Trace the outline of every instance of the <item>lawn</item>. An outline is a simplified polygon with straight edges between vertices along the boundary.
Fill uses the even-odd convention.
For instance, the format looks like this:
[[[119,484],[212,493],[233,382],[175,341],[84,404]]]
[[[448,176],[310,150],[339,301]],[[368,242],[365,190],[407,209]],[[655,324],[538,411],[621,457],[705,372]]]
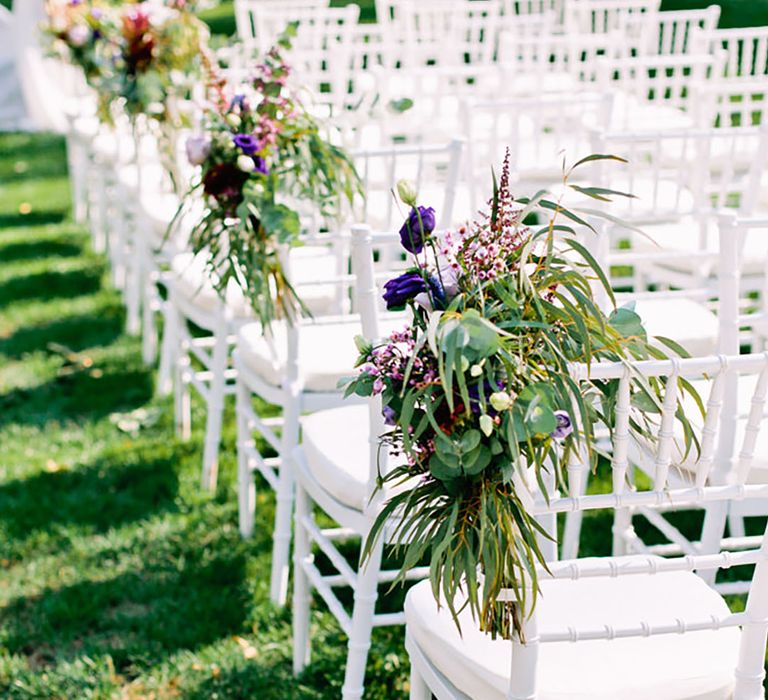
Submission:
[[[289,613],[268,604],[268,580],[273,499],[261,492],[256,537],[244,542],[237,531],[233,421],[228,415],[220,488],[212,498],[199,490],[200,432],[187,445],[174,440],[171,401],[154,399],[154,373],[141,365],[138,341],[123,334],[124,313],[119,297],[108,285],[104,259],[91,253],[87,233],[71,222],[63,141],[51,135],[0,135],[0,505],[0,697],[24,699],[190,698],[331,699],[339,696],[345,655],[345,638],[327,613],[314,616],[315,662],[300,680],[291,678]],[[397,698],[406,678],[401,631],[382,630],[374,635],[369,698]]]

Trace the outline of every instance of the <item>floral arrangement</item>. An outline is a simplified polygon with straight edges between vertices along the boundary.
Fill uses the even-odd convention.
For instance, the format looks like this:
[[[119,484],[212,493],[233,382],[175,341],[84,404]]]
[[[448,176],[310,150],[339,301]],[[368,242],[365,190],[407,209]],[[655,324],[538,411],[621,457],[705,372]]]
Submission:
[[[201,74],[201,57],[207,41],[207,29],[190,11],[191,5],[184,0],[116,3],[103,0],[67,0],[63,2],[49,1],[47,8],[49,20],[44,29],[52,39],[54,50],[82,68],[89,85],[97,91],[101,117],[109,122],[112,104],[119,103],[130,117],[144,114],[163,121],[168,115],[169,95],[184,95]]]
[[[482,630],[507,637],[519,626],[518,605],[496,602],[501,589],[514,589],[522,602],[527,588],[537,589],[536,569],[544,563],[536,536],[552,537],[527,513],[513,478],[532,472],[543,490],[548,473],[560,487],[568,453],[578,444],[584,445],[596,465],[597,454],[591,429],[597,415],[610,416],[615,386],[600,381],[581,391],[569,375],[569,363],[666,356],[657,346],[650,344],[637,314],[625,306],[607,316],[595,305],[590,283],[599,280],[613,299],[606,277],[586,248],[577,241],[569,222],[588,225],[581,217],[539,194],[532,199],[514,199],[509,189],[508,157],[485,216],[455,231],[436,233],[434,210],[417,205],[415,193],[406,186],[397,188],[410,211],[399,236],[414,265],[384,286],[387,309],[412,309],[412,322],[405,328],[373,346],[360,338],[359,374],[348,383],[347,394],[381,395],[387,432],[380,438],[401,461],[379,480],[381,485],[398,485],[379,513],[366,544],[368,552],[394,514],[398,516],[393,542],[404,551],[400,582],[408,568],[428,556],[433,592],[442,594],[455,618],[458,591],[464,594]],[[638,400],[659,407],[658,388],[652,381],[633,378]],[[608,189],[572,187],[598,200],[621,194]],[[545,214],[549,224],[537,227],[522,223],[531,213]],[[684,417],[686,449],[696,442]],[[639,417],[632,426],[649,435]],[[580,161],[567,172],[587,161],[611,156],[594,156]],[[678,355],[685,351],[662,338]]]
[[[207,113],[203,133],[187,140],[187,152],[190,163],[201,168],[200,181],[192,189],[179,212],[192,204],[201,189],[207,206],[203,217],[191,232],[190,243],[195,252],[208,252],[214,284],[222,294],[231,279],[241,286],[259,319],[266,325],[277,317],[292,321],[304,308],[285,272],[281,252],[298,243],[301,226],[298,208],[309,204],[325,217],[338,215],[344,200],[351,202],[359,187],[358,177],[347,155],[323,137],[319,124],[296,97],[289,80],[290,70],[281,53],[290,48],[297,25],[291,24],[257,67],[251,91],[229,96],[226,84],[211,73],[208,81],[213,103]]]

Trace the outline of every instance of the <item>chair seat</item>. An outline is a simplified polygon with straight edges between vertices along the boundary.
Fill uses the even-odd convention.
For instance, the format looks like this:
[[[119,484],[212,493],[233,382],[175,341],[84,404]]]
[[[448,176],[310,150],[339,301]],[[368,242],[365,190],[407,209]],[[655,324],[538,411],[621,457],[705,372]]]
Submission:
[[[692,300],[683,298],[639,299],[635,308],[649,336],[661,336],[672,339],[694,356],[710,355],[716,353],[719,327],[716,315],[702,304]]]
[[[539,648],[538,689],[537,700],[722,700],[731,697],[740,637],[737,627],[719,630],[635,638],[541,644]],[[711,615],[721,616],[729,613],[726,602],[697,576],[685,571],[650,575],[631,575],[615,578],[587,578],[576,580],[542,580],[537,610],[540,632],[567,627],[637,624],[642,621],[670,623],[677,618],[707,619]],[[454,686],[475,700],[504,700],[509,684],[512,644],[506,640],[495,640],[479,631],[467,608],[459,615],[463,637],[459,633],[445,605],[438,609],[428,580],[411,587],[406,599],[405,614],[408,631],[428,659]],[[618,558],[619,565],[629,558]]]
[[[632,250],[655,252],[662,250],[696,254],[707,252],[716,255],[719,248],[719,237],[717,223],[714,219],[709,219],[703,224],[704,232],[702,236],[702,224],[692,217],[683,217],[680,221],[645,225],[642,229],[645,236],[634,236],[632,242]],[[741,254],[741,271],[743,275],[763,274],[768,256],[768,238],[760,231],[749,231],[746,236]],[[695,273],[700,274],[705,263],[698,257],[675,257],[667,260],[659,258],[658,266],[691,274]],[[711,271],[715,273],[717,262],[713,256]]]
[[[203,256],[187,252],[176,255],[171,261],[171,270],[174,275],[174,290],[201,311],[212,313],[217,312],[220,308],[223,301],[210,281]],[[236,317],[247,317],[252,316],[252,312],[240,289],[234,282],[230,280],[226,293],[226,303]]]
[[[330,313],[338,302],[335,285],[327,284],[302,286],[302,282],[309,282],[314,279],[332,276],[335,272],[336,259],[326,248],[309,246],[305,248],[297,248],[291,251],[292,280],[298,294],[312,313],[318,315]],[[211,312],[216,310],[221,302],[220,297],[209,280],[203,257],[196,257],[190,253],[182,253],[172,258],[171,269],[175,273],[177,290],[201,310]],[[227,288],[226,303],[237,317],[252,317],[253,313],[240,288],[232,280]]]
[[[356,404],[315,412],[302,418],[302,447],[307,467],[313,478],[340,503],[360,511],[372,495],[368,492],[368,478],[370,455],[370,439],[369,410],[367,404]],[[389,461],[390,468],[403,458],[392,456]]]
[[[305,391],[338,393],[338,383],[340,379],[356,374],[355,366],[359,353],[353,339],[363,331],[358,319],[332,323],[307,324],[300,327],[298,363]],[[241,357],[246,366],[265,382],[275,387],[280,386],[285,373],[286,327],[284,323],[275,322],[271,327],[272,338],[268,341],[265,337],[261,325],[256,323],[244,325],[239,331],[237,345]],[[405,323],[400,314],[387,317],[383,333],[403,328]]]

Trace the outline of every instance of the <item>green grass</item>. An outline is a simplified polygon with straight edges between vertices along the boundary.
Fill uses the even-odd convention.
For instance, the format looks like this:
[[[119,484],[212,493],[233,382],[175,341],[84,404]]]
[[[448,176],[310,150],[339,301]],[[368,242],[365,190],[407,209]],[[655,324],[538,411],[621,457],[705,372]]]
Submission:
[[[118,295],[108,287],[105,260],[90,251],[87,233],[70,221],[64,147],[58,136],[10,134],[0,136],[0,498],[0,697],[7,699],[264,698],[338,698],[346,649],[343,634],[325,611],[313,615],[316,660],[299,680],[291,677],[289,613],[267,602],[273,500],[265,488],[260,491],[257,535],[244,542],[237,532],[233,420],[227,414],[220,486],[215,496],[204,496],[199,490],[200,431],[186,444],[173,439],[172,402],[154,398],[154,373],[141,364],[137,339],[124,336],[124,310]],[[407,677],[401,630],[375,632],[369,698],[400,697]],[[124,432],[126,412],[143,424],[137,433]],[[201,426],[201,407],[195,404],[195,426]],[[391,607],[402,599],[397,594],[384,603]],[[29,213],[19,213],[24,203],[32,205]]]

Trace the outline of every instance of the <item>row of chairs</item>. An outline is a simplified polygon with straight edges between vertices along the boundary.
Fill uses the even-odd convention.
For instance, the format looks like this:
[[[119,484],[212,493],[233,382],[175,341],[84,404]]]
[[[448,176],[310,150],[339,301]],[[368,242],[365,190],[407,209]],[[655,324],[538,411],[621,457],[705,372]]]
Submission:
[[[391,135],[354,153],[366,194],[344,224],[321,236],[311,231],[304,247],[286,256],[296,286],[316,315],[293,328],[277,325],[268,333],[254,322],[236,286],[221,300],[206,277],[205,262],[188,254],[183,234],[167,240],[165,233],[178,201],[169,185],[168,171],[181,183],[192,175],[174,156],[159,158],[156,135],[143,128],[138,139],[119,119],[116,133],[94,128],[90,119],[73,119],[70,154],[73,173],[86,172],[77,199],[94,232],[94,243],[109,252],[116,284],[125,290],[130,331],[142,330],[146,360],[153,361],[157,345],[162,345],[159,388],[175,390],[177,421],[182,436],[190,434],[190,390],[197,390],[206,402],[206,423],[202,478],[205,487],[215,488],[222,411],[227,395],[236,395],[240,528],[248,536],[254,525],[256,473],[277,493],[271,592],[274,602],[285,603],[289,583],[291,522],[295,518],[294,579],[295,670],[300,671],[309,659],[309,596],[314,589],[324,600],[350,639],[344,698],[361,697],[372,626],[409,622],[409,647],[415,671],[411,692],[450,697],[494,697],[454,676],[446,655],[467,652],[461,642],[444,630],[439,635],[454,647],[430,647],[422,630],[441,624],[442,614],[425,604],[423,583],[415,588],[405,613],[375,613],[376,589],[395,575],[381,569],[381,549],[360,572],[343,555],[338,545],[366,536],[377,506],[370,502],[374,460],[369,457],[370,437],[381,432],[376,408],[343,404],[336,380],[352,373],[356,333],[375,338],[403,318],[379,318],[377,286],[404,263],[394,250],[401,216],[389,192],[400,177],[416,182],[422,202],[438,209],[441,229],[473,213],[482,203],[482,171],[498,160],[505,142],[522,146],[515,168],[518,189],[558,184],[552,156],[560,149],[557,115],[577,133],[568,153],[615,152],[630,159],[620,176],[593,168],[594,181],[638,193],[639,200],[614,201],[609,210],[650,231],[661,249],[621,224],[610,223],[580,233],[630,297],[649,306],[654,302],[673,339],[685,318],[699,338],[696,354],[738,353],[742,325],[754,326],[747,341],[757,343],[762,328],[758,313],[739,318],[763,280],[759,264],[733,286],[733,275],[747,270],[745,253],[759,259],[762,242],[751,248],[747,223],[729,223],[740,258],[722,273],[716,263],[724,261],[715,216],[725,206],[739,216],[752,215],[759,205],[766,140],[765,128],[748,124],[725,128],[724,118],[691,128],[693,111],[687,103],[668,105],[671,125],[642,134],[637,126],[655,124],[660,112],[647,112],[630,133],[621,123],[612,129],[613,102],[627,95],[615,80],[600,88],[589,82],[594,95],[565,97],[553,91],[495,105],[470,76],[456,107],[467,138],[429,145],[424,133],[435,134],[447,120],[439,109],[433,117],[404,113],[423,131],[403,135],[404,145],[391,145]],[[614,552],[646,551],[632,528],[633,518],[648,514],[662,524],[657,494],[676,487],[665,477],[656,480],[652,497],[618,503],[622,533]],[[543,518],[559,512],[606,506],[583,495],[587,474],[574,467],[570,498],[538,506]],[[734,493],[760,513],[760,486],[754,492],[717,491],[734,530],[738,528]],[[681,90],[694,93],[713,73],[714,58],[707,55],[708,71],[679,70]],[[337,124],[357,137],[373,114],[380,134],[390,127],[388,113],[372,111],[352,126],[339,116]],[[575,556],[579,539],[579,517],[569,518],[563,550]],[[531,123],[543,125],[541,141],[550,133],[549,149],[531,150]],[[683,372],[715,374],[712,361],[677,365]],[[670,505],[695,507],[715,497],[689,493]],[[733,634],[716,667],[722,679],[733,652]],[[313,559],[313,551],[321,551],[336,571],[325,575]],[[753,660],[741,668],[752,693],[758,668]],[[352,587],[355,602],[350,613],[337,592],[339,587]],[[278,418],[265,416],[253,396],[279,407]],[[636,107],[656,107],[644,81]],[[339,525],[328,529],[313,516],[316,505]],[[687,554],[699,545],[679,536],[674,544]],[[763,367],[755,358],[742,367],[753,378]],[[162,344],[155,334],[155,311],[164,319]],[[320,51],[329,67],[334,59],[333,44]],[[396,66],[389,72],[393,80],[411,73]],[[297,46],[297,65],[313,52]],[[439,76],[440,64],[423,69],[426,75]],[[530,678],[531,663],[514,678]],[[670,367],[661,365],[647,369],[663,375]],[[571,659],[564,667],[576,673],[580,665]],[[707,598],[708,611],[723,604]],[[631,56],[623,59],[640,68],[641,61]],[[700,569],[696,561],[686,563],[687,569]],[[753,658],[759,639],[748,648]]]

